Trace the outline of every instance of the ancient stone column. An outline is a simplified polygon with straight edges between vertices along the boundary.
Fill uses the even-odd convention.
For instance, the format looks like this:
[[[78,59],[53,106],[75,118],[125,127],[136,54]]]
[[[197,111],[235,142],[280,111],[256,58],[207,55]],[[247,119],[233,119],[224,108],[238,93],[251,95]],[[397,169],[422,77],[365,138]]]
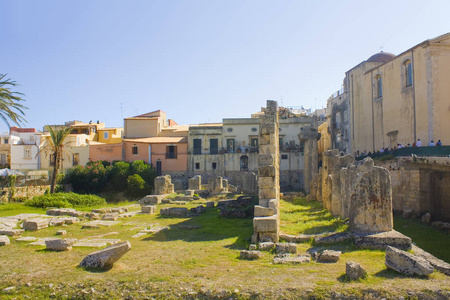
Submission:
[[[390,176],[389,171],[385,168],[374,166],[372,158],[365,158],[363,164],[351,165],[350,168],[355,169],[356,178],[353,178],[353,184],[351,195],[351,204],[349,216],[349,224],[352,231],[359,232],[364,232],[368,233],[389,231],[393,229],[392,197]]]
[[[195,177],[189,178],[189,190],[201,190],[201,177],[202,176],[198,175],[193,176]]]
[[[161,195],[174,193],[174,185],[172,184],[171,177],[170,175],[167,175],[163,176],[159,176],[155,178],[154,183],[154,194],[157,195]]]
[[[279,238],[279,196],[280,192],[279,179],[279,129],[278,108],[277,101],[267,100],[267,107],[264,115],[260,117],[260,130],[258,162],[259,166],[258,170],[259,206],[255,207],[255,217],[253,221],[254,232],[252,240],[255,242],[262,241],[267,241],[278,242]]]
[[[318,132],[316,127],[308,126],[303,128],[299,135],[299,140],[304,143],[304,169],[303,173],[304,183],[304,188],[307,193],[310,193],[312,179],[318,174]]]

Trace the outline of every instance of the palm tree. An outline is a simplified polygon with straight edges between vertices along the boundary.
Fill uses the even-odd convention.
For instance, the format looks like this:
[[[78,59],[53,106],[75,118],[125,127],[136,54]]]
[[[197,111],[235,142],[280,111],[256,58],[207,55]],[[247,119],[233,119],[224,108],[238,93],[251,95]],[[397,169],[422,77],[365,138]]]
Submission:
[[[50,135],[44,140],[44,144],[41,148],[36,155],[37,157],[43,151],[46,157],[49,155],[51,156],[53,163],[53,172],[51,184],[51,188],[50,193],[54,193],[55,191],[57,175],[58,175],[61,164],[62,159],[64,154],[67,154],[68,159],[70,160],[69,152],[65,148],[70,142],[65,143],[65,140],[70,133],[72,132],[72,128],[66,127],[58,129],[54,127],[50,126],[45,126]]]
[[[0,74],[0,116],[6,124],[10,127],[9,119],[19,126],[27,121],[23,117],[25,114],[23,110],[28,108],[18,102],[22,101],[26,101],[20,97],[24,94],[17,92],[10,91],[10,87],[14,87],[18,85],[15,81],[11,81],[11,79],[5,79],[6,74]]]

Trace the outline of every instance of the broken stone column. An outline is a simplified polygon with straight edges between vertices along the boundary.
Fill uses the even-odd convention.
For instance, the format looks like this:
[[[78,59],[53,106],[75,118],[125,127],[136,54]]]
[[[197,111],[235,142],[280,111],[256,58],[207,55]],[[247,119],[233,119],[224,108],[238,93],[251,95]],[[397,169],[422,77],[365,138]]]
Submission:
[[[333,163],[334,167],[331,171],[331,199],[330,212],[336,217],[341,216],[339,217],[344,217],[343,206],[343,202],[345,202],[343,195],[341,186],[342,184],[341,180],[341,176],[344,167],[346,167],[355,161],[355,159],[352,155],[348,154],[344,156],[333,157],[335,158]]]
[[[299,140],[304,143],[304,169],[303,173],[304,183],[304,188],[307,193],[310,193],[310,188],[311,182],[313,178],[318,172],[318,133],[317,129],[312,126],[308,126],[303,128],[299,135]]]
[[[334,170],[334,166],[339,156],[339,149],[331,149],[333,150],[328,150],[323,153],[322,166],[322,202],[325,209],[331,211],[331,206],[332,184],[332,171]]]
[[[249,194],[249,195],[258,193],[258,185],[257,176],[255,173],[251,172],[248,172],[244,175],[243,180],[243,184],[242,189],[244,194]]]
[[[359,232],[381,232],[393,230],[392,196],[390,176],[388,170],[384,168],[375,166],[371,158],[365,158],[362,164],[352,165],[350,167],[351,169],[356,168],[356,178],[353,179],[351,198],[351,204],[349,218],[349,224],[352,231]]]
[[[269,208],[273,210],[273,215],[262,209],[257,209],[253,221],[254,233],[252,239],[254,243],[259,242],[278,242],[279,238],[279,192],[279,131],[278,108],[276,101],[268,100],[265,114],[259,118],[260,124],[260,131],[258,163],[259,165],[258,171],[259,201],[259,206],[263,208]],[[258,212],[262,212],[260,216]]]
[[[171,177],[170,175],[165,175],[163,176],[159,176],[155,178],[154,185],[155,195],[161,195],[174,193],[174,185],[172,184]]]
[[[210,193],[215,194],[219,194],[223,189],[223,180],[221,176],[209,179],[208,184],[208,189]]]
[[[201,176],[199,175],[195,175],[195,176],[189,179],[189,190],[201,190]]]

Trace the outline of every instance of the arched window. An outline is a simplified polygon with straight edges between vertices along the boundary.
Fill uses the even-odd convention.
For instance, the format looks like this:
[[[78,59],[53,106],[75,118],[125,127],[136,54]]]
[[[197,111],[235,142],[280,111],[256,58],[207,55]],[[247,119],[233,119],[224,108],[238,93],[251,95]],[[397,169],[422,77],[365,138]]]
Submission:
[[[241,155],[240,162],[240,170],[243,171],[248,171],[248,157],[247,155],[243,155],[242,157]]]
[[[406,60],[408,61],[405,61],[404,66],[405,82],[405,86],[411,86],[412,84],[412,64],[410,60]]]

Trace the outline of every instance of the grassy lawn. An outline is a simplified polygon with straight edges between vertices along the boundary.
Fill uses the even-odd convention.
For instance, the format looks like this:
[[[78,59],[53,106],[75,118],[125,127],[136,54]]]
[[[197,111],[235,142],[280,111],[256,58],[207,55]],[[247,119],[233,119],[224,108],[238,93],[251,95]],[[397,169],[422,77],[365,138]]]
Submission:
[[[34,232],[25,232],[22,236],[53,237],[58,229],[66,229],[68,238],[86,238],[99,237],[131,241],[132,249],[117,262],[112,269],[105,271],[89,271],[76,267],[86,255],[98,249],[91,248],[76,248],[68,252],[50,252],[39,246],[32,246],[11,239],[11,245],[0,248],[0,299],[22,299],[25,295],[35,299],[55,298],[60,299],[110,299],[179,298],[251,298],[255,299],[312,297],[326,299],[339,292],[345,295],[390,297],[395,294],[406,296],[408,290],[425,293],[429,290],[450,288],[450,278],[436,272],[427,277],[407,277],[386,269],[384,265],[384,251],[357,250],[349,243],[327,247],[343,251],[341,258],[336,264],[326,264],[313,262],[300,265],[272,265],[274,254],[266,252],[259,261],[243,261],[239,259],[239,251],[248,248],[252,230],[252,219],[227,219],[219,217],[219,212],[215,207],[196,217],[184,218],[165,218],[158,214],[150,215],[139,214],[131,218],[123,219],[119,225],[97,229],[81,229],[80,223],[63,227],[53,227]],[[293,202],[282,201],[282,232],[293,234],[343,231],[347,229],[340,221],[332,218],[319,204],[297,200]],[[359,263],[368,271],[369,277],[357,282],[347,282],[345,275],[345,263],[351,260]],[[138,231],[153,224],[171,227],[167,230],[156,234],[133,238]],[[14,209],[0,209],[1,216],[26,212],[44,212],[44,210],[30,210],[17,204]],[[304,253],[313,246],[309,243],[298,244],[299,253]],[[197,229],[182,229],[178,225],[202,225]],[[186,205],[192,207],[198,206],[201,200]],[[15,287],[10,291],[1,291],[10,286]],[[158,211],[162,207],[177,205],[160,205]]]
[[[431,226],[423,223],[418,219],[407,219],[400,217],[394,217],[394,229],[410,237],[417,246],[439,258],[450,264],[450,235]]]

